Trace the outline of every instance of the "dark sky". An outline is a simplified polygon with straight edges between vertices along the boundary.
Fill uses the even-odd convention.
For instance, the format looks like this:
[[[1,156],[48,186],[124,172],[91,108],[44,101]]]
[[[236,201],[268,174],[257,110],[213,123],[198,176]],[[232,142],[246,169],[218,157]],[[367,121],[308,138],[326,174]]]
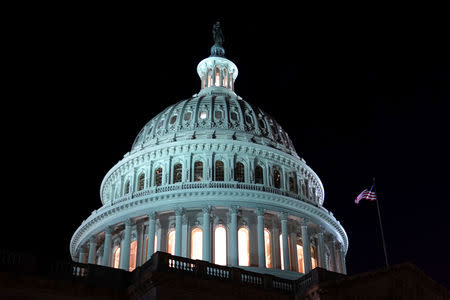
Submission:
[[[216,19],[222,20],[226,54],[239,68],[236,93],[271,114],[289,134],[299,154],[320,177],[325,189],[325,207],[331,210],[349,235],[348,273],[356,273],[383,267],[384,259],[375,203],[365,202],[355,205],[354,198],[376,178],[387,249],[390,263],[412,262],[437,281],[449,287],[450,253],[449,131],[450,93],[450,75],[444,18],[439,8],[410,11],[400,11],[366,9],[357,14],[343,8],[339,11],[303,11],[288,17],[283,13],[215,16],[211,14],[187,14],[181,18],[139,8],[105,7],[53,8],[56,12],[29,7],[14,16],[6,27],[5,56],[2,129],[6,179],[3,183],[2,236],[0,247],[69,259],[69,238],[91,211],[100,207],[99,190],[103,176],[129,151],[135,137],[146,122],[166,107],[198,92],[201,83],[195,71],[199,61],[208,56],[212,41],[211,28]]]

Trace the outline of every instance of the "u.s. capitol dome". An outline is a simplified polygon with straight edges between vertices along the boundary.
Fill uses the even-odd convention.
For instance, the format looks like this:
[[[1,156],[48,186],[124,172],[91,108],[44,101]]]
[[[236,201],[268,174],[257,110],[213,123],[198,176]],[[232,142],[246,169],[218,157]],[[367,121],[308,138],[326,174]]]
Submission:
[[[345,256],[348,246],[348,238],[343,228],[330,212],[324,208],[324,189],[318,176],[297,154],[290,138],[277,121],[261,109],[245,101],[233,91],[238,72],[236,65],[225,57],[221,38],[215,37],[215,43],[211,49],[211,56],[198,63],[197,71],[201,81],[201,90],[191,98],[183,100],[166,108],[147,123],[137,136],[129,152],[105,176],[100,188],[102,206],[88,217],[75,232],[69,245],[73,260],[112,267],[131,271],[146,262],[155,251],[164,251],[173,255],[208,261],[220,265],[234,266],[288,278],[297,278],[317,266],[340,273],[346,273]]]

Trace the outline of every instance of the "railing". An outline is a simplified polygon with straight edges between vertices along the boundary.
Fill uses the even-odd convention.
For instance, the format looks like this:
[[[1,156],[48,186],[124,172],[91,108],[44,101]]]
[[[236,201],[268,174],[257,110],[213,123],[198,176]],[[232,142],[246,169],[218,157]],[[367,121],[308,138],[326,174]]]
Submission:
[[[280,189],[259,184],[244,183],[238,182],[230,182],[208,181],[204,181],[202,182],[186,182],[152,187],[123,196],[112,201],[113,204],[123,202],[135,198],[148,196],[152,194],[192,189],[237,189],[257,191],[265,192],[284,196],[304,201],[314,205],[318,205],[313,201],[298,194]]]

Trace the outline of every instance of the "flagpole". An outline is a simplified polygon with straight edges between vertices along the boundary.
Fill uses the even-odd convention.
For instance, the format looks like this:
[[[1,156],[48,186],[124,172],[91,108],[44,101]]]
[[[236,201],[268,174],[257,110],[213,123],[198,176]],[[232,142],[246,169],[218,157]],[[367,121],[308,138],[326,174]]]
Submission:
[[[374,192],[375,192],[377,198],[375,202],[376,202],[378,214],[378,216],[381,232],[382,239],[384,252],[385,258],[386,267],[388,267],[389,266],[388,261],[386,247],[385,242],[383,229],[381,219],[381,217],[379,205],[379,200],[380,198],[376,191],[375,177],[373,177],[373,186],[375,190]]]

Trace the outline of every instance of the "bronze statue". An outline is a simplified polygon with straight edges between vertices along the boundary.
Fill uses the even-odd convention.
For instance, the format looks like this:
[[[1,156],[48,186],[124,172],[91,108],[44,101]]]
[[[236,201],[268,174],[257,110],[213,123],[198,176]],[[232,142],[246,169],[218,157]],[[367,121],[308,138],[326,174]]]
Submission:
[[[215,45],[222,47],[224,40],[223,34],[221,29],[220,27],[220,23],[218,20],[213,26],[213,31],[212,29],[213,34],[213,38],[214,38]]]

